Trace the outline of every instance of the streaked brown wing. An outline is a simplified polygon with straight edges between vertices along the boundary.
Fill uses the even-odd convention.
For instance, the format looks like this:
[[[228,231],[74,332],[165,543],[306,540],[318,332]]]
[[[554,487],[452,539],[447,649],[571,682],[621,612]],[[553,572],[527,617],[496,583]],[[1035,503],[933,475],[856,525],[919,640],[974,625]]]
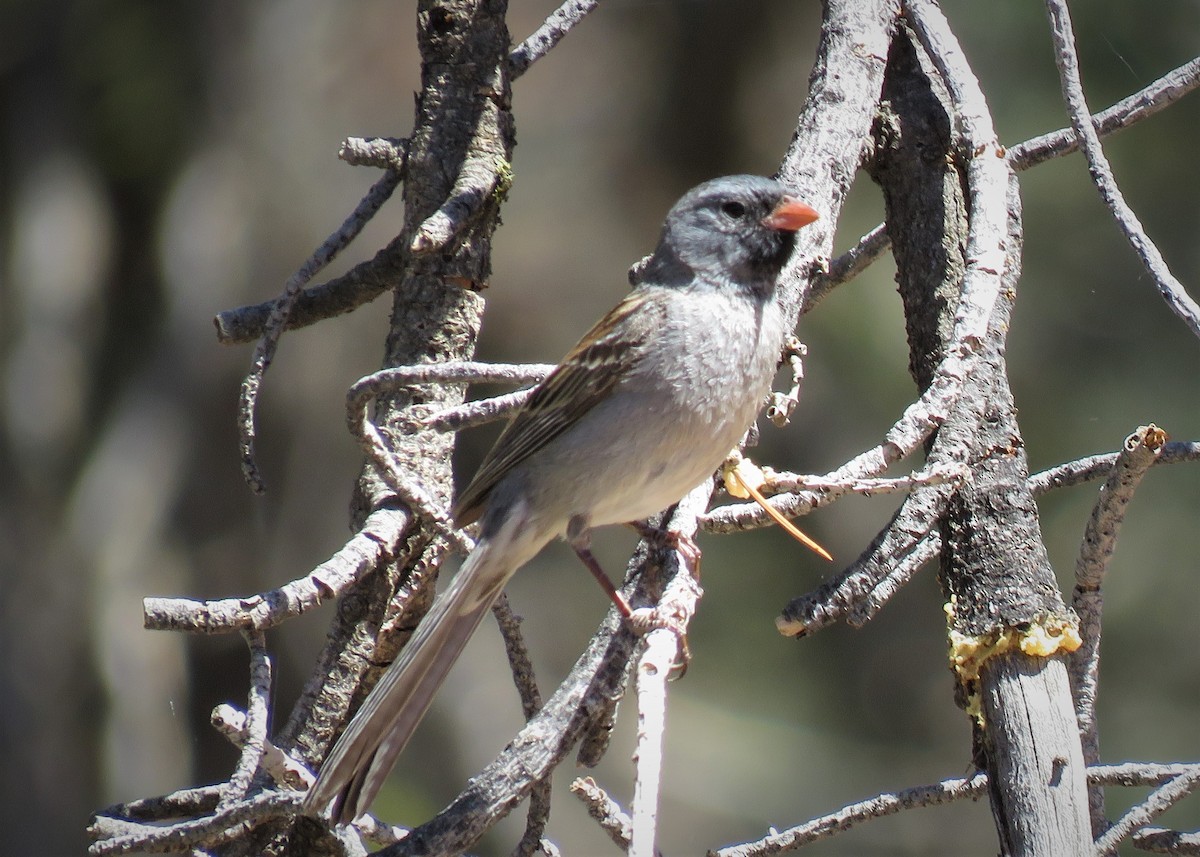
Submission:
[[[452,514],[459,525],[464,526],[478,519],[491,490],[514,467],[541,449],[568,429],[609,394],[620,378],[626,375],[634,364],[647,337],[659,327],[659,319],[644,319],[645,323],[629,324],[628,319],[636,313],[657,311],[657,305],[647,299],[646,293],[639,291],[629,294],[593,327],[536,388],[526,405],[516,413],[486,457],[475,477],[458,498]]]

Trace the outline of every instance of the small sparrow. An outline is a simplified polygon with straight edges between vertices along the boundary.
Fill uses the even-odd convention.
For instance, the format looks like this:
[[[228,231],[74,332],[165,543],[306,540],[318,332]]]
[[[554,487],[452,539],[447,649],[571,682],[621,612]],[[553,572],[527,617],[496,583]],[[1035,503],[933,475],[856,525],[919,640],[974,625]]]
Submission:
[[[480,521],[477,546],[341,735],[304,800],[303,812],[317,817],[327,810],[335,823],[348,823],[367,810],[465,644],[513,574],[556,536],[563,536],[584,555],[590,528],[642,520],[672,505],[716,470],[757,416],[773,380],[787,326],[775,301],[776,281],[793,250],[797,230],[819,218],[817,212],[795,198],[778,181],[754,176],[732,176],[705,182],[684,195],[667,215],[656,251],[639,270],[635,288],[582,338],[515,414],[452,511],[459,527]]]

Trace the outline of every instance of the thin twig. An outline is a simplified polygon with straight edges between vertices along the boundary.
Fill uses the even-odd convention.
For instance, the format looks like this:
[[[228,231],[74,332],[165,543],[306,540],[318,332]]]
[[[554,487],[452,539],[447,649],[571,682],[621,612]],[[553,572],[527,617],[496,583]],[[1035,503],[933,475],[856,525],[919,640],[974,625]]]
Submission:
[[[903,810],[940,805],[963,799],[976,799],[986,794],[988,778],[986,772],[981,771],[968,778],[951,778],[938,783],[879,794],[781,832],[772,831],[770,835],[759,840],[708,852],[709,857],[764,857],[785,852],[844,831],[863,822],[895,814]],[[1200,764],[1160,764],[1131,762],[1115,765],[1089,767],[1086,772],[1089,784],[1132,787],[1161,786],[1188,780],[1194,785],[1200,778]]]
[[[521,632],[521,618],[513,612],[507,594],[502,593],[493,606],[492,610],[501,632],[509,664],[521,702],[524,717],[527,722],[541,710],[543,703],[542,697],[536,681],[531,660]]]
[[[371,259],[359,263],[343,274],[302,290],[288,315],[286,326],[287,330],[295,330],[348,313],[374,300],[394,284],[394,273],[388,253],[395,252],[385,249]],[[273,298],[261,303],[243,306],[220,312],[214,318],[218,341],[226,345],[254,342],[261,337],[278,301]]]
[[[686,632],[702,592],[691,565],[699,560],[694,556],[688,559],[678,547],[664,554],[677,566],[656,606],[635,612],[634,624],[648,614],[655,626],[645,637],[645,647],[637,663],[636,688],[638,707],[637,741],[634,753],[635,777],[632,805],[632,836],[629,853],[633,857],[652,857],[656,854],[657,822],[662,783],[662,758],[666,719],[667,681],[680,657],[686,658]],[[678,541],[690,543],[697,530],[697,518],[710,500],[713,485],[707,480],[681,500],[671,520],[671,535]]]
[[[335,554],[304,577],[290,582],[281,587],[254,595],[212,600],[148,597],[143,601],[144,627],[149,630],[165,630],[206,633],[225,633],[247,629],[265,630],[291,617],[300,615],[330,599],[338,597],[387,560],[400,558],[401,546],[412,522],[412,515],[403,509],[379,508],[369,516],[361,529]]]
[[[375,466],[388,487],[411,509],[434,526],[455,548],[464,553],[470,553],[475,543],[468,534],[458,528],[440,503],[413,479],[400,471],[380,431],[367,416],[369,402],[383,389],[381,377],[390,377],[390,371],[362,378],[352,386],[347,395],[347,421],[350,432],[358,441],[361,449]]]
[[[1161,451],[1166,440],[1166,433],[1152,424],[1140,427],[1126,439],[1094,506],[1086,527],[1075,570],[1075,583],[1072,606],[1079,617],[1082,644],[1069,658],[1068,667],[1085,764],[1097,765],[1100,759],[1098,729],[1095,708],[1098,682],[1103,600],[1102,585],[1128,505],[1138,485]],[[1093,835],[1100,836],[1108,826],[1102,788],[1089,787],[1089,806]]]
[[[180,790],[167,795],[140,799],[110,806],[96,814],[93,823],[98,824],[117,819],[136,822],[141,821],[151,822],[174,818],[179,818],[214,812],[219,801],[224,786],[218,784]]]
[[[774,507],[784,509],[789,517],[797,517],[826,506],[852,493],[867,496],[912,491],[920,487],[945,484],[956,485],[969,478],[970,470],[957,462],[933,463],[907,476],[884,478],[863,476],[847,472],[848,464],[825,475],[806,475],[775,471],[767,467],[760,468],[766,479],[765,486],[771,493]],[[726,533],[772,525],[772,518],[756,503],[734,503],[714,507],[701,517],[701,527],[705,532]]]
[[[764,474],[767,478],[766,487],[773,491],[815,491],[838,496],[849,494],[871,495],[910,492],[918,487],[944,485],[959,486],[970,479],[971,473],[967,466],[957,462],[932,462],[923,469],[901,477],[883,478],[860,478],[851,476],[841,479],[777,472],[763,467]]]
[[[630,818],[612,798],[590,777],[574,779],[570,786],[570,792],[583,802],[590,816],[622,851],[628,851],[632,834],[632,823]]]
[[[980,772],[969,778],[954,778],[937,783],[878,795],[867,800],[846,806],[834,812],[781,832],[775,832],[757,841],[723,848],[708,852],[709,857],[760,857],[782,853],[846,830],[862,822],[895,814],[903,810],[945,804],[964,798],[974,799],[986,795],[987,773]]]
[[[787,363],[791,376],[791,386],[786,393],[772,392],[765,412],[768,419],[778,428],[786,427],[799,402],[804,378],[803,360],[807,353],[807,347],[792,334],[785,339],[782,355],[783,362]]]
[[[1200,86],[1200,57],[1173,70],[1144,88],[1091,117],[1091,123],[1102,137],[1124,129],[1160,111]],[[1079,151],[1079,138],[1073,129],[1065,128],[1044,134],[1011,147],[1006,155],[1015,170],[1022,171],[1052,159]]]
[[[786,636],[808,636],[855,612],[865,622],[882,606],[891,592],[881,592],[873,609],[862,614],[864,603],[888,575],[900,567],[910,577],[929,557],[929,541],[944,501],[944,491],[928,488],[910,494],[887,525],[879,532],[865,550],[838,576],[824,582],[816,589],[791,599],[775,620],[777,631]]]
[[[502,593],[493,606],[492,610],[501,632],[509,664],[521,702],[524,718],[528,722],[542,709],[543,701],[535,677],[531,660],[521,632],[521,618],[514,613],[506,593]],[[513,857],[529,857],[541,849],[543,837],[549,818],[552,794],[551,781],[547,776],[531,789],[525,830],[513,853]]]
[[[1184,833],[1180,831],[1160,828],[1143,828],[1131,836],[1131,843],[1139,849],[1153,853],[1166,854],[1176,857],[1194,857],[1200,854],[1200,832]]]
[[[473,548],[473,542],[467,534],[458,529],[442,506],[421,486],[397,469],[395,462],[381,433],[368,416],[369,405],[377,397],[405,386],[427,383],[519,383],[540,380],[554,367],[538,364],[491,364],[466,361],[447,362],[390,368],[361,378],[351,386],[347,394],[347,421],[350,432],[356,438],[367,457],[375,464],[384,480],[402,501],[429,521],[460,551],[467,553]],[[446,419],[447,412],[420,415],[419,411],[414,427],[424,428],[424,418],[439,423]],[[454,408],[451,421],[459,419],[462,412]]]
[[[544,837],[551,810],[552,788],[552,778],[546,777],[534,784],[530,791],[526,825],[521,838],[511,853],[513,857],[531,857],[539,852],[546,853],[547,841]]]
[[[814,278],[804,301],[803,314],[811,311],[820,301],[837,287],[857,277],[886,252],[890,249],[891,244],[885,223],[881,223],[862,236],[855,245],[834,259],[829,265],[828,271],[818,273]]]
[[[398,170],[403,169],[407,152],[408,141],[402,138],[382,137],[348,137],[343,142],[339,150],[338,157],[346,163],[356,166],[370,166],[386,169],[390,168]]]
[[[1200,770],[1193,770],[1176,777],[1153,791],[1140,803],[1131,808],[1108,829],[1096,842],[1095,857],[1106,857],[1116,853],[1121,842],[1139,828],[1144,826],[1200,787]]]
[[[513,392],[483,399],[474,400],[420,419],[419,423],[420,427],[440,432],[451,432],[486,424],[507,417],[519,409],[529,400],[533,393],[533,388],[524,388]]]
[[[1078,485],[1104,477],[1110,472],[1119,454],[1115,452],[1091,456],[1065,463],[1031,475],[1028,482],[1031,492],[1036,496],[1040,496],[1054,489]],[[1194,461],[1200,461],[1200,442],[1173,441],[1166,443],[1154,462],[1155,466]]]
[[[218,813],[247,798],[263,758],[269,725],[272,667],[263,632],[259,630],[247,630],[242,632],[250,652],[250,687],[244,729],[245,736],[238,762],[229,780],[227,789],[218,806]]]
[[[1088,163],[1091,176],[1105,204],[1155,282],[1161,296],[1170,309],[1200,338],[1200,307],[1170,270],[1157,247],[1146,233],[1133,210],[1127,203],[1114,178],[1089,112],[1083,92],[1070,16],[1065,0],[1045,0],[1055,46],[1055,57],[1072,125]]]
[[[169,826],[137,825],[135,832],[94,842],[87,852],[94,857],[102,857],[139,852],[161,853],[186,850],[195,846],[214,846],[230,840],[242,834],[247,826],[254,827],[275,818],[294,816],[302,801],[303,793],[274,791],[259,794],[208,816],[180,822]]]
[[[449,361],[443,362],[394,367],[378,371],[359,379],[350,390],[352,396],[368,399],[411,385],[435,383],[506,384],[526,384],[539,382],[554,368],[554,364],[511,364],[468,361]],[[366,402],[355,401],[355,407],[361,407]]]
[[[1155,114],[1200,86],[1200,57],[1178,67],[1144,88],[1091,117],[1100,136],[1104,137],[1129,127]],[[891,246],[885,223],[881,223],[862,236],[856,244],[831,262],[828,271],[817,273],[805,300],[803,312],[807,313],[837,287],[855,278],[885,253]],[[1030,139],[1009,148],[1006,156],[1014,170],[1021,172],[1050,160],[1074,153],[1079,149],[1078,138],[1072,128],[1054,130]]]
[[[289,788],[304,791],[315,781],[315,777],[309,769],[292,757],[281,750],[269,739],[264,739],[261,762],[261,769],[277,784]],[[246,714],[225,702],[214,707],[210,717],[210,724],[240,750],[245,746],[249,736],[246,726]]]
[[[543,24],[510,53],[508,59],[508,68],[511,79],[516,80],[536,61],[547,53],[577,24],[598,5],[599,0],[567,0],[545,19]]]
[[[250,371],[243,381],[239,399],[238,420],[240,454],[243,476],[254,492],[259,493],[265,491],[265,484],[257,466],[255,450],[257,400],[263,378],[273,359],[279,339],[286,328],[290,313],[304,285],[333,260],[360,232],[389,198],[402,179],[404,170],[390,168],[375,183],[337,230],[328,237],[288,279],[281,294],[275,301],[254,353]]]

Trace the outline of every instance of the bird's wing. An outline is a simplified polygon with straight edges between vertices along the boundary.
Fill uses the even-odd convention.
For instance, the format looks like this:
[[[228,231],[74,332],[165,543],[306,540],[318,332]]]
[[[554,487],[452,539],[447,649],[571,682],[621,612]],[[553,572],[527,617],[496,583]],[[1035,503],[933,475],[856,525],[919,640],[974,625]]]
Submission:
[[[537,452],[576,423],[579,419],[607,397],[619,381],[628,374],[643,352],[642,346],[659,326],[663,313],[662,306],[643,290],[637,290],[628,295],[595,325],[536,388],[525,406],[515,414],[485,459],[475,477],[459,497],[453,511],[456,522],[462,527],[479,518],[489,493],[511,469]]]

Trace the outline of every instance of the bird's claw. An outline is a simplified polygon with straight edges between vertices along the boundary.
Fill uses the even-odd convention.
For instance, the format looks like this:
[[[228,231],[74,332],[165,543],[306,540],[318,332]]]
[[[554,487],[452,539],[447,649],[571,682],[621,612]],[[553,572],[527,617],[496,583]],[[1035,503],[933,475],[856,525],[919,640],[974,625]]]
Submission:
[[[672,667],[671,680],[678,680],[685,675],[691,660],[691,655],[684,618],[673,611],[667,611],[657,607],[635,608],[626,619],[632,631],[641,637],[655,630],[668,630],[676,636],[678,643],[678,655]]]

